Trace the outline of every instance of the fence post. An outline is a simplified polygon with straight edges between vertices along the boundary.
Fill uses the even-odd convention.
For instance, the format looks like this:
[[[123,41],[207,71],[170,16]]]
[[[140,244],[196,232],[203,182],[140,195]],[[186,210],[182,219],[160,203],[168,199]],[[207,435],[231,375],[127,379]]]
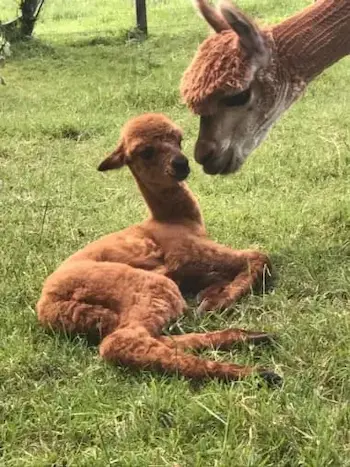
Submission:
[[[147,35],[147,21],[146,4],[146,0],[136,0],[136,12],[137,26],[143,33]]]

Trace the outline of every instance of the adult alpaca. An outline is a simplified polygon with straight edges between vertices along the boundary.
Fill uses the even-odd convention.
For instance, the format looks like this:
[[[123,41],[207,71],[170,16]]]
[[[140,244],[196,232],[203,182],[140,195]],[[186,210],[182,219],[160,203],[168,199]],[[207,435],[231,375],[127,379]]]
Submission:
[[[189,108],[201,117],[198,137],[195,149],[195,158],[208,174],[228,174],[238,170],[251,152],[260,145],[273,125],[287,109],[302,93],[307,85],[328,67],[350,53],[350,0],[319,0],[299,13],[275,26],[261,29],[248,17],[231,4],[225,1],[221,3],[218,10],[210,6],[207,0],[196,0],[196,4],[200,12],[215,32],[201,44],[192,62],[184,74],[181,86],[182,95]]]
[[[37,308],[39,320],[46,327],[72,334],[84,334],[101,340],[100,355],[108,361],[141,368],[152,368],[195,378],[215,377],[226,380],[237,380],[256,372],[270,384],[278,384],[281,380],[279,376],[262,368],[247,367],[207,360],[185,353],[185,349],[198,349],[212,346],[225,348],[237,342],[257,343],[270,341],[271,337],[265,333],[231,329],[201,334],[194,333],[176,336],[162,336],[162,329],[185,312],[185,304],[179,287],[196,293],[200,291],[201,311],[229,305],[246,293],[263,277],[265,268],[269,266],[269,259],[260,252],[248,250],[236,251],[217,244],[207,239],[199,205],[183,181],[189,173],[188,161],[181,151],[181,130],[162,114],[146,114],[130,121],[124,128],[117,149],[98,166],[101,171],[129,167],[150,210],[150,219],[119,232],[108,235],[90,244],[70,257],[46,280]]]

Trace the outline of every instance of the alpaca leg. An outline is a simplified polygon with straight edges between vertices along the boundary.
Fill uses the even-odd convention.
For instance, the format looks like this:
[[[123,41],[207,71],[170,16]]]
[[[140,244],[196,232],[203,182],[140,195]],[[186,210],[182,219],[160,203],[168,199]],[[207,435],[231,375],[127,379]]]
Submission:
[[[37,305],[38,320],[46,327],[72,334],[85,334],[102,338],[113,331],[118,326],[124,326],[129,322],[141,323],[151,331],[160,334],[162,329],[170,320],[175,319],[183,312],[185,304],[176,284],[166,277],[150,272],[117,263],[82,261],[62,267],[50,276],[44,286],[42,295]],[[137,301],[138,308],[134,307]]]
[[[42,297],[37,306],[38,316],[39,320],[44,327],[57,331],[66,333],[69,335],[86,335],[90,341],[99,341],[117,327],[119,319],[116,311],[97,304],[90,304],[82,301],[70,300],[65,300],[51,301],[48,297]]]
[[[249,250],[234,250],[218,244],[209,240],[199,239],[186,246],[187,250],[186,264],[180,264],[179,271],[184,281],[187,276],[195,276],[196,274],[204,278],[203,283],[207,282],[207,287],[202,290],[198,296],[200,303],[199,311],[224,308],[229,306],[263,281],[268,274],[271,267],[269,259],[266,255],[257,251]]]
[[[256,332],[233,328],[219,331],[203,333],[193,333],[178,335],[160,336],[159,340],[168,346],[182,350],[189,349],[198,350],[206,348],[229,349],[233,344],[242,343],[253,344],[255,345],[269,343],[273,342],[273,335],[262,332]]]
[[[227,308],[236,302],[245,295],[252,291],[258,279],[263,275],[264,267],[262,263],[260,269],[260,265],[255,263],[255,265],[250,262],[249,264],[250,268],[247,272],[243,272],[237,275],[232,282],[224,282],[212,285],[201,291],[197,296],[197,301],[199,304],[197,311],[200,313],[214,309],[218,310]]]
[[[193,355],[183,353],[181,349],[175,349],[164,344],[160,339],[154,338],[143,328],[131,328],[127,327],[122,329],[118,329],[103,340],[100,347],[100,355],[106,360],[112,363],[118,363],[123,365],[136,367],[142,369],[151,369],[165,372],[178,374],[195,379],[217,378],[222,380],[231,381],[239,380],[255,373],[259,374],[269,385],[280,385],[282,380],[277,374],[262,368],[256,368],[237,365],[229,363],[217,362],[203,359]]]

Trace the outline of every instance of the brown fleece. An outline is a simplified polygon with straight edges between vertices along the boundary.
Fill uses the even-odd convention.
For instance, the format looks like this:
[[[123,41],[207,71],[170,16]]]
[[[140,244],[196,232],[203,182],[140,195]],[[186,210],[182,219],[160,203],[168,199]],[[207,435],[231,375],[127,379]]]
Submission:
[[[180,290],[200,294],[200,311],[229,307],[261,280],[270,264],[267,256],[260,252],[247,250],[237,251],[208,240],[198,203],[183,180],[188,174],[187,160],[181,151],[181,130],[162,114],[145,114],[130,121],[124,126],[117,149],[101,163],[99,170],[115,169],[127,165],[132,172],[150,210],[150,217],[143,222],[97,240],[71,256],[46,280],[37,308],[38,318],[43,326],[70,334],[82,334],[100,339],[100,354],[106,360],[118,364],[170,372],[193,378],[216,377],[225,380],[237,380],[256,371],[269,383],[280,383],[280,377],[264,369],[212,361],[184,352],[188,349],[199,349],[212,346],[226,348],[237,342],[269,342],[270,336],[262,332],[251,332],[240,329],[229,329],[201,334],[188,334],[177,336],[163,336],[162,332],[169,322],[178,319],[185,311],[186,305]]]
[[[275,26],[261,29],[260,33],[270,58],[267,64],[255,66],[254,56],[247,54],[237,34],[228,25],[225,30],[223,27],[203,41],[183,76],[181,84],[181,94],[188,107],[196,114],[203,115],[214,113],[222,94],[228,91],[237,93],[249,87],[258,69],[262,72],[257,77],[262,87],[266,85],[268,95],[272,86],[278,88],[285,82],[290,84],[291,91],[287,101],[291,103],[301,94],[305,86],[303,83],[308,83],[328,67],[350,53],[350,0],[322,0],[311,5],[301,12]],[[208,8],[208,0],[197,1],[200,12]],[[223,20],[222,13],[211,11],[212,16],[217,16],[216,21]],[[211,26],[213,22],[208,21],[207,16],[203,15]],[[232,5],[231,10],[238,11]]]
[[[231,30],[227,30],[218,34],[210,35],[200,46],[191,64],[185,72],[182,79],[181,86],[181,93],[189,108],[196,113],[203,115],[207,113],[212,113],[217,99],[224,93],[233,89],[238,93],[248,88],[254,76],[256,69],[253,65],[253,58],[248,55],[244,48],[238,47],[239,39],[236,33]],[[267,35],[265,40],[268,41]]]

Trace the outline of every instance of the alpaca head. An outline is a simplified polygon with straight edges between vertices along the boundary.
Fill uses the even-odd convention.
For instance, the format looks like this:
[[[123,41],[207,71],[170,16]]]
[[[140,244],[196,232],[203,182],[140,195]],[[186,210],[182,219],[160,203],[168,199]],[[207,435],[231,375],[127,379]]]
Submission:
[[[195,160],[203,165],[205,172],[211,174],[225,174],[237,171],[249,154],[260,144],[267,134],[269,129],[288,105],[286,88],[277,72],[276,63],[277,59],[270,33],[259,29],[252,21],[232,5],[224,2],[216,9],[209,5],[206,0],[196,0],[197,5],[202,15],[215,31],[200,46],[192,62],[184,74],[181,85],[181,92],[185,102],[192,111],[200,116],[200,127],[195,149]]]
[[[165,116],[161,114],[154,114],[148,113],[129,120],[122,129],[120,138],[116,149],[99,165],[98,170],[103,171],[120,168],[127,165],[137,179],[148,185],[150,184],[162,187],[165,186],[170,186],[183,180],[189,175],[190,170],[187,158],[182,154],[181,149],[182,133],[181,129]]]

